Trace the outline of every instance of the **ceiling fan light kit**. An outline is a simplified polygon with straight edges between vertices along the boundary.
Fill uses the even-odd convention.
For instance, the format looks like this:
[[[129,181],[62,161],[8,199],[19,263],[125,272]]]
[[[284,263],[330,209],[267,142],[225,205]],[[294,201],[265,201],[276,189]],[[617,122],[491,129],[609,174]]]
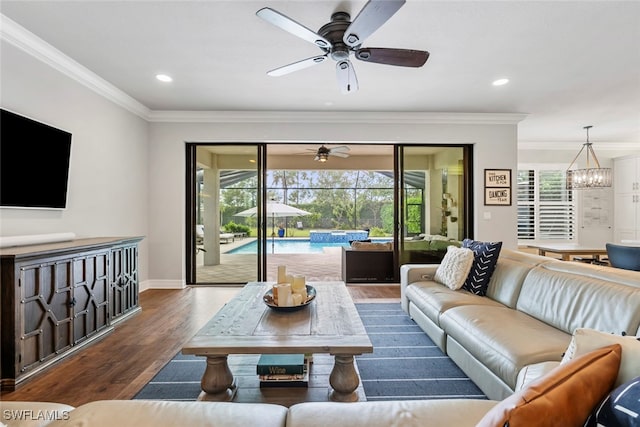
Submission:
[[[349,58],[353,55],[356,59],[366,62],[416,68],[421,67],[426,63],[430,52],[410,49],[382,48],[361,48],[363,41],[372,34],[399,10],[407,0],[369,0],[352,22],[349,13],[343,12],[335,12],[331,17],[331,21],[315,32],[290,18],[275,10],[267,7],[261,9],[256,12],[257,16],[278,27],[317,46],[323,50],[324,54],[311,57],[268,71],[268,76],[280,76],[321,63],[330,58],[336,61],[336,72],[338,84],[342,93],[350,93],[358,90],[358,83],[354,68]]]
[[[323,162],[321,163],[327,162],[329,156],[332,156],[344,158],[348,158],[350,149],[348,146],[340,146],[329,148],[323,144],[318,148],[314,158],[315,161]],[[316,151],[315,149],[310,151]]]

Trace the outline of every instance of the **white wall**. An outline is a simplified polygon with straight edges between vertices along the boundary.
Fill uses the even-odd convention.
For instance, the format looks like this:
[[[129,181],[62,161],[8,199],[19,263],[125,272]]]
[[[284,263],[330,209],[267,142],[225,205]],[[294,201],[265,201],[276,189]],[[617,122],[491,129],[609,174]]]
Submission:
[[[474,154],[475,184],[474,188],[475,238],[504,242],[505,247],[514,248],[518,245],[515,231],[517,227],[516,206],[484,206],[482,173],[485,168],[517,169],[516,119],[510,117],[500,124],[485,115],[478,115],[474,124],[447,123],[443,124],[434,123],[428,114],[421,116],[389,113],[387,120],[379,120],[378,115],[358,114],[353,123],[348,123],[349,114],[333,114],[318,113],[314,115],[287,113],[279,116],[273,113],[221,114],[210,113],[199,122],[170,122],[169,113],[163,115],[162,121],[150,124],[150,149],[149,164],[150,170],[149,225],[150,277],[165,281],[167,285],[178,285],[186,277],[185,254],[185,142],[218,142],[249,143],[272,141],[279,143],[317,141],[332,143],[366,142],[435,143],[475,143]],[[473,122],[472,115],[464,115],[466,122]],[[482,219],[485,212],[490,213],[491,219]],[[484,120],[487,124],[477,124]]]
[[[4,41],[0,45],[1,107],[73,133],[69,189],[67,209],[62,211],[48,210],[0,209],[0,236],[8,236],[65,232],[72,231],[79,237],[116,236],[146,236],[148,232],[148,122],[118,106],[81,84]],[[148,276],[148,246],[145,238],[140,245],[140,280],[146,280]]]

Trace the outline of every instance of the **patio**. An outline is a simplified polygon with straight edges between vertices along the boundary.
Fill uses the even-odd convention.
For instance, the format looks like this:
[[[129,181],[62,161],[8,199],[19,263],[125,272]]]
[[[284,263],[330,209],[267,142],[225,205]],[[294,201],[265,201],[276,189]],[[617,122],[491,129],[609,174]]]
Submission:
[[[267,254],[267,280],[276,281],[278,265],[286,265],[289,274],[298,275],[304,275],[308,281],[331,281],[342,280],[341,265],[341,247],[325,247],[323,253],[305,254]],[[221,253],[221,264],[213,266],[203,266],[201,262],[197,264],[197,283],[245,283],[252,280],[257,276],[256,269],[256,254],[235,254]],[[241,240],[221,245],[221,249],[227,251],[256,239],[246,238]]]

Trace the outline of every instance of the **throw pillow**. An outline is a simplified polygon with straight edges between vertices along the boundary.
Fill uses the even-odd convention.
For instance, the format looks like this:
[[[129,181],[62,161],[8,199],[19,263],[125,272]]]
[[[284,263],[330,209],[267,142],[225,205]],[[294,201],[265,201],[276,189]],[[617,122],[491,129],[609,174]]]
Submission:
[[[443,259],[437,269],[434,276],[434,280],[454,290],[460,289],[469,273],[472,264],[474,259],[474,254],[470,249],[460,248],[453,246],[449,246]]]
[[[613,344],[620,344],[622,347],[622,357],[620,367],[616,381],[615,386],[618,386],[629,381],[637,376],[640,372],[640,338],[632,336],[622,336],[603,332],[592,329],[584,328],[579,328],[574,331],[572,339],[567,350],[564,355],[561,363],[566,363],[576,357],[602,347]]]
[[[640,426],[640,377],[637,377],[627,383],[621,385],[611,392],[599,406],[594,411],[587,421],[584,427],[636,427]],[[623,355],[626,350],[623,349]]]
[[[532,382],[523,389],[506,398],[486,413],[476,427],[518,426],[537,427],[549,426],[582,427],[593,409],[612,388],[618,371],[621,355],[621,345],[615,344],[588,353],[554,369],[546,375]]]
[[[474,253],[474,261],[469,274],[462,288],[472,293],[482,296],[486,295],[487,290],[492,273],[493,274],[500,252],[502,246],[502,242],[482,242],[469,239],[464,239],[462,243],[462,247],[471,249]]]

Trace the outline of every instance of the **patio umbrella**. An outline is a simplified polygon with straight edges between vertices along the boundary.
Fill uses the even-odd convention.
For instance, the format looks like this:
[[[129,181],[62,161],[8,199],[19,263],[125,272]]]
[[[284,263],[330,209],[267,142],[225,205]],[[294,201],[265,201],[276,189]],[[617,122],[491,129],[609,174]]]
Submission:
[[[267,216],[272,217],[272,254],[274,251],[275,218],[292,217],[310,215],[312,213],[283,203],[275,202],[268,202],[266,209]],[[234,216],[254,217],[257,216],[257,207],[254,207],[234,214]]]

